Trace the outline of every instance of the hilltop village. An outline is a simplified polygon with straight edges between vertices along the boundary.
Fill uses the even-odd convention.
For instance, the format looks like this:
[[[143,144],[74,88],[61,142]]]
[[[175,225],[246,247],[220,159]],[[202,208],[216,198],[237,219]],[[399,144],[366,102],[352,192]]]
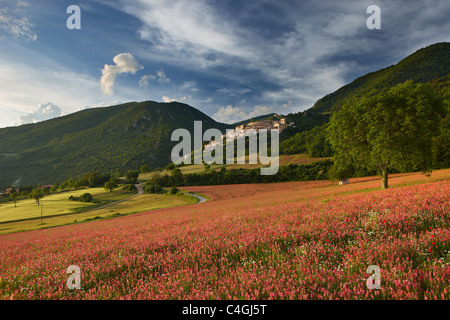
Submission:
[[[292,123],[287,123],[285,118],[282,118],[278,120],[279,119],[270,120],[268,119],[249,123],[236,126],[234,130],[231,130],[221,136],[222,140],[226,137],[228,139],[238,139],[250,133],[256,134],[260,130],[264,129],[268,131],[273,130],[277,130],[281,134],[287,127],[295,125]],[[220,142],[214,140],[205,145],[205,150],[213,149]]]

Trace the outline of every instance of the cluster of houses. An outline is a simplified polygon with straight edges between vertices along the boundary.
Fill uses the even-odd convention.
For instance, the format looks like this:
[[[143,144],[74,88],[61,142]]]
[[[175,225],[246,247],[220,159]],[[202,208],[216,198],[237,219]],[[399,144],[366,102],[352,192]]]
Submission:
[[[0,198],[7,197],[12,193],[17,192],[17,193],[19,192],[18,188],[14,187],[10,187],[5,190],[5,192],[0,192]]]
[[[9,197],[11,193],[20,193],[20,192],[19,188],[15,187],[10,187],[6,189],[5,192],[0,192],[0,198],[7,197]],[[52,185],[41,185],[37,187],[41,190],[45,188],[51,189],[54,186]]]
[[[287,124],[285,118],[283,118],[279,120],[264,120],[241,125],[236,127],[234,131],[242,131],[245,133],[246,130],[250,130],[252,129],[256,131],[263,129],[269,130],[273,129],[277,130],[280,134],[289,126],[294,125],[291,123]]]
[[[286,124],[286,118],[283,118],[279,120],[265,120],[243,124],[238,126],[233,130],[231,130],[221,136],[222,139],[226,137],[226,138],[231,140],[240,138],[252,133],[256,135],[258,131],[262,129],[271,130],[276,130],[280,133],[285,130],[288,126],[292,126],[293,123]],[[205,145],[205,150],[212,150],[220,142],[216,141],[212,141]]]

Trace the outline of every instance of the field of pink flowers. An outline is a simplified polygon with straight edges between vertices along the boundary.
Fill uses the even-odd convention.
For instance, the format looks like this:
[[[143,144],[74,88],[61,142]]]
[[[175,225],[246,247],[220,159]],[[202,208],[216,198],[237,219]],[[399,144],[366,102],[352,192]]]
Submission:
[[[449,171],[444,171],[448,179],[381,190],[370,190],[372,181],[363,181],[357,185],[340,188],[325,182],[283,183],[285,184],[209,187],[212,200],[203,204],[159,210],[118,218],[49,229],[0,236],[0,299],[450,299],[450,190]],[[81,289],[68,289],[66,269],[70,265],[78,265],[81,271]],[[381,270],[381,289],[369,289],[365,283],[369,276],[366,272],[369,265],[377,265]],[[240,198],[238,188],[249,196]]]

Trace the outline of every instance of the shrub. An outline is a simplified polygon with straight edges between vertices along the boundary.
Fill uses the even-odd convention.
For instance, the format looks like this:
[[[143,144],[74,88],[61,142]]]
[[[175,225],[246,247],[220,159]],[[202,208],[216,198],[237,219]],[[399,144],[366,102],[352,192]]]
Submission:
[[[175,163],[171,162],[173,163],[169,163],[165,168],[165,170],[170,171],[176,168],[176,167]]]
[[[93,196],[89,193],[84,193],[79,199],[79,201],[84,202],[93,202],[94,200]]]
[[[146,186],[145,184],[144,190],[149,193],[159,193],[159,194],[167,192],[159,185],[147,184]]]
[[[128,185],[123,185],[122,189],[129,191],[136,191],[137,189],[135,185],[133,184],[126,184]]]

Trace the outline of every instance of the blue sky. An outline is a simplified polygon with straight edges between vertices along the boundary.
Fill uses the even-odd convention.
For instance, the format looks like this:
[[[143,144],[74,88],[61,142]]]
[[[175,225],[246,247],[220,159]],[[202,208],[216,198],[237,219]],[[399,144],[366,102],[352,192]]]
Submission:
[[[161,102],[180,101],[197,108],[218,121],[231,122],[271,112],[286,114],[310,108],[316,100],[363,75],[391,65],[424,46],[450,40],[450,4],[449,0],[391,1],[360,0],[348,1],[323,0],[293,1],[207,0],[203,1],[147,0],[120,1],[116,0],[64,1],[57,0],[15,1],[0,0],[0,127],[38,121],[88,108],[108,106],[124,102],[152,100]],[[81,10],[81,30],[68,30],[66,8],[71,5],[78,5]],[[366,11],[371,4],[381,8],[381,30],[369,30],[365,22],[370,15]]]

